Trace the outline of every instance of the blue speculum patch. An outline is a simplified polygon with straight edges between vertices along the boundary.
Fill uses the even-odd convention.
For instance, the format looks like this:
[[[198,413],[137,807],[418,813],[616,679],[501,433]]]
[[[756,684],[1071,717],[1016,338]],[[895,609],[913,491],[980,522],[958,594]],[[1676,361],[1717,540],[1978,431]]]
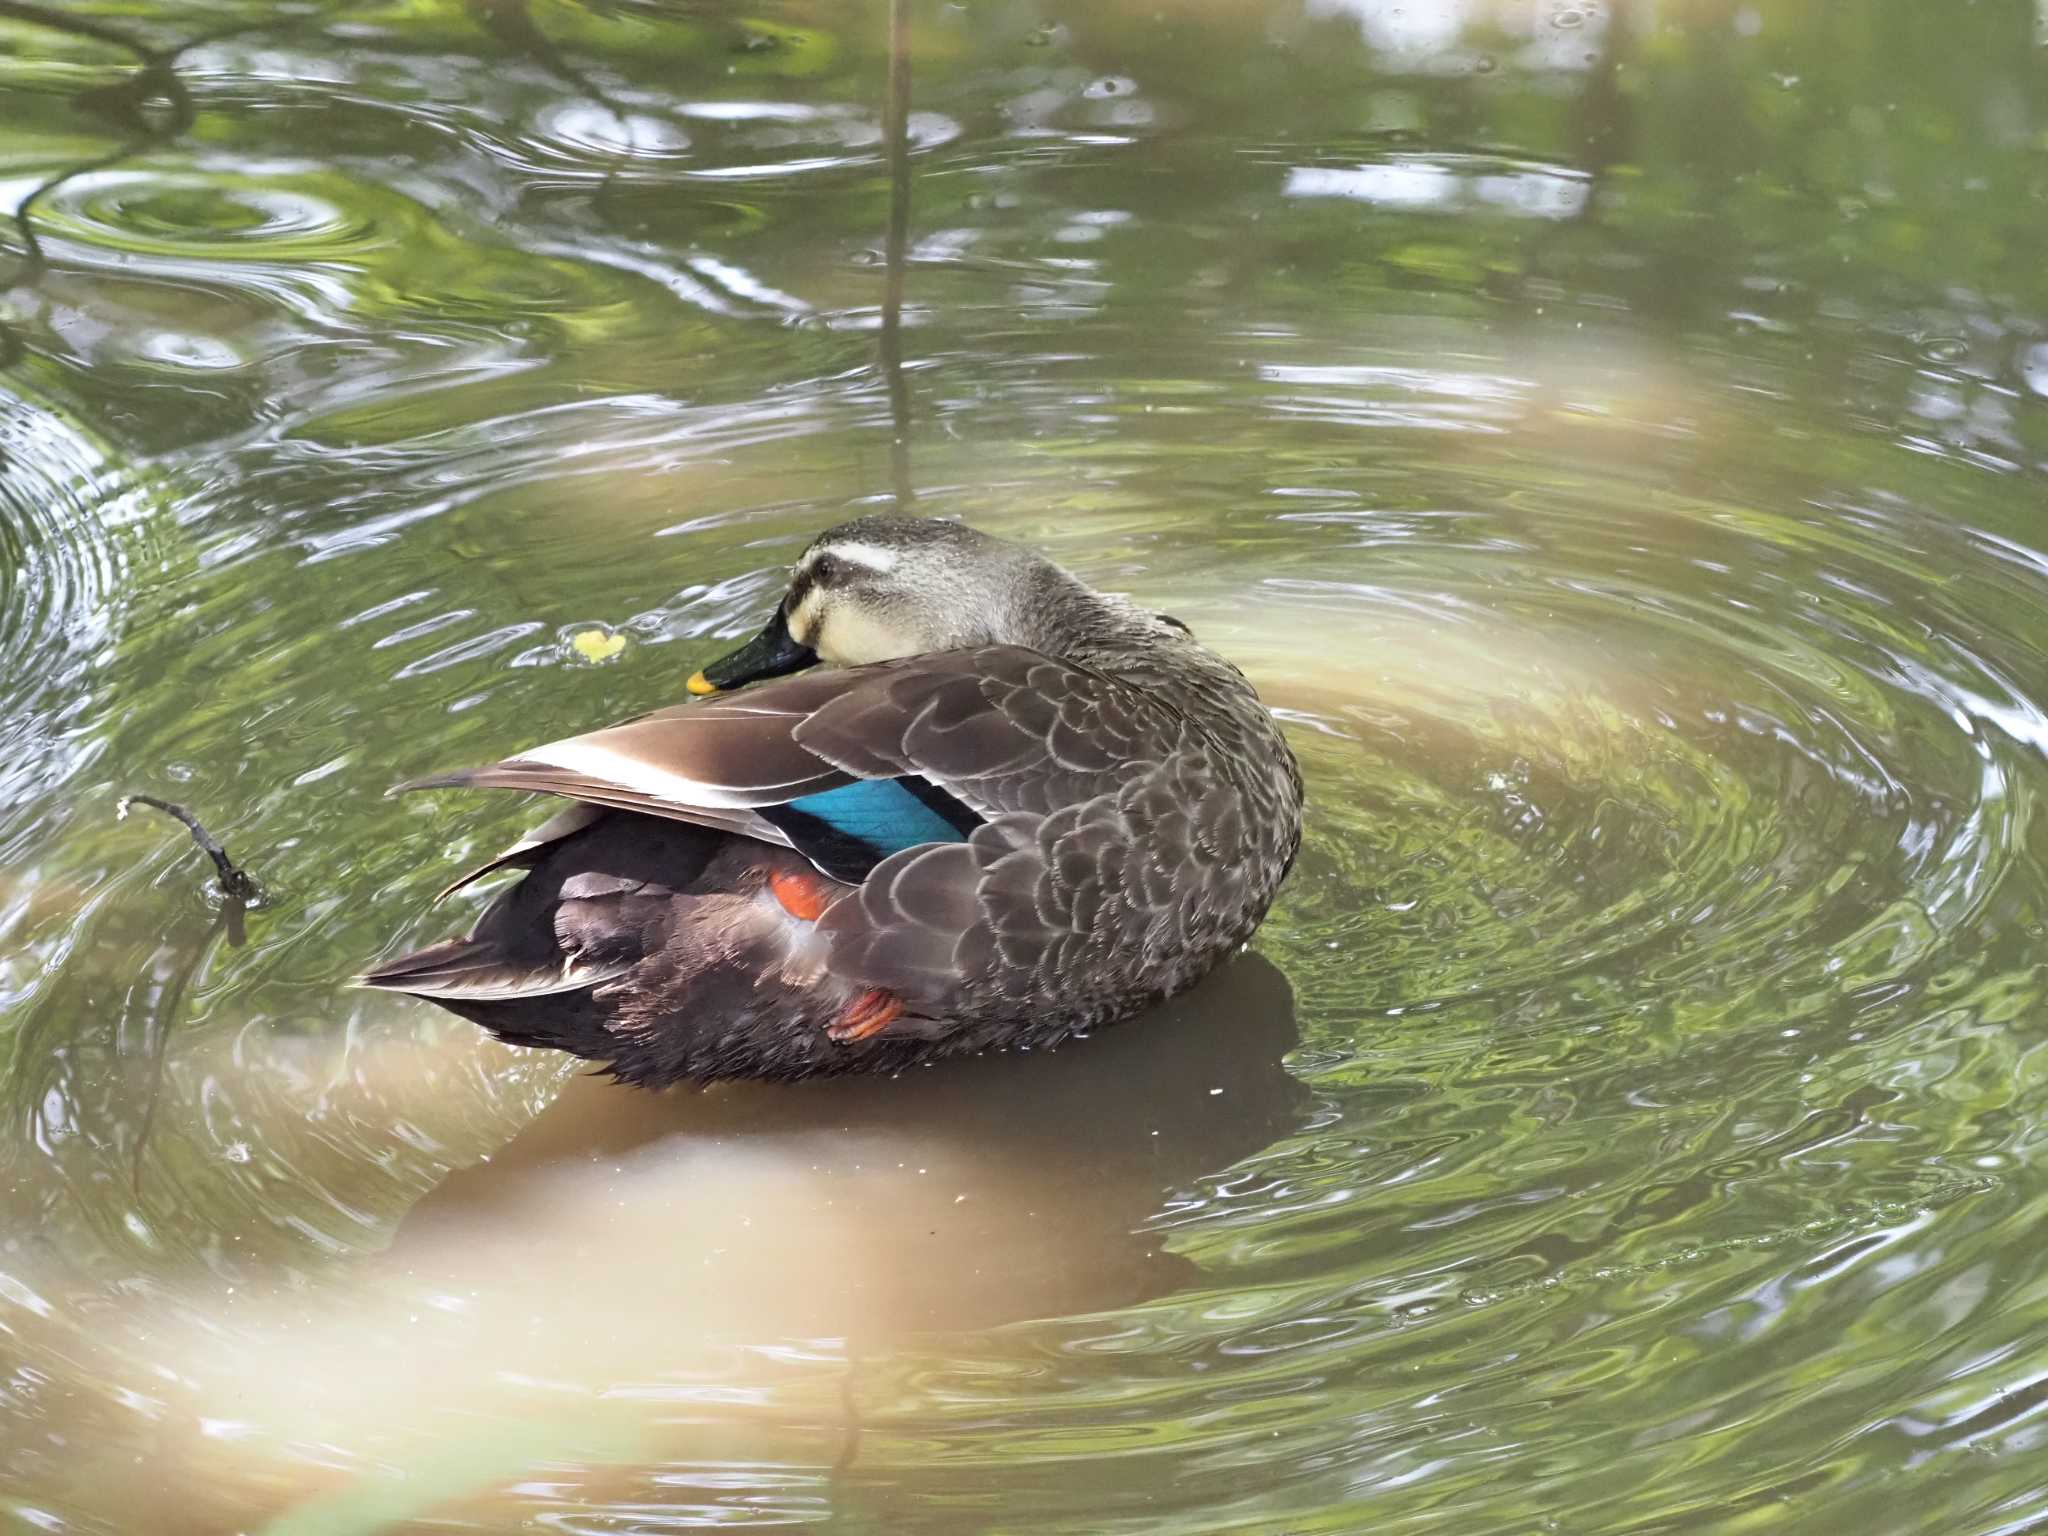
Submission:
[[[786,802],[788,808],[817,819],[846,837],[858,840],[885,856],[922,844],[966,841],[966,834],[928,805],[898,779],[864,780]]]

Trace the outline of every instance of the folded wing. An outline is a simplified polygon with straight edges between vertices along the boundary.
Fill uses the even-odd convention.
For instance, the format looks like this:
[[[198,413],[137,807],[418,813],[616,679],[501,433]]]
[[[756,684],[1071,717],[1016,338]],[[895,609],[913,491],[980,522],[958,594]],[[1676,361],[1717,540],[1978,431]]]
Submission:
[[[894,991],[925,1018],[942,1013],[972,977],[1085,973],[1100,978],[1117,945],[1160,938],[1166,926],[1195,921],[1209,885],[1228,881],[1243,838],[1235,794],[1222,787],[1181,715],[1130,684],[1018,647],[990,647],[841,670],[805,672],[533,749],[495,765],[416,782],[403,788],[467,785],[532,791],[680,820],[795,848],[826,874],[857,888],[820,918],[835,973]],[[506,860],[531,857],[530,836]]]

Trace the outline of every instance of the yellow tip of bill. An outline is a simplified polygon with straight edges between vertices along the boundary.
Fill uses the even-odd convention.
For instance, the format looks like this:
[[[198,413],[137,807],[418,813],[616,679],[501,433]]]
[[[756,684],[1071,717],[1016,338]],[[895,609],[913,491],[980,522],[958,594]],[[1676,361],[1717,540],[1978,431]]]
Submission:
[[[691,675],[687,680],[686,687],[691,694],[700,696],[715,693],[717,689],[716,685],[709,681],[702,670]]]

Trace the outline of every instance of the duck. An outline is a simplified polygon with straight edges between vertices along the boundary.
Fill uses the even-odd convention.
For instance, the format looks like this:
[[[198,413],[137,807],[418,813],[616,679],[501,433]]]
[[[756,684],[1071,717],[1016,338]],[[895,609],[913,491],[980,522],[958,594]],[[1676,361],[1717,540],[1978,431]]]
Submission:
[[[510,789],[564,802],[547,820],[442,891],[443,898],[501,870],[521,875],[494,894],[468,933],[375,965],[359,984],[430,1001],[514,1045],[561,1050],[639,1087],[896,1071],[945,1056],[1058,1046],[1184,991],[1248,941],[1269,910],[1300,848],[1305,787],[1294,754],[1246,675],[1175,619],[1089,585],[1035,550],[947,519],[876,513],[826,528],[799,553],[778,606],[757,635],[687,679],[687,701],[487,765],[410,779],[390,792]]]

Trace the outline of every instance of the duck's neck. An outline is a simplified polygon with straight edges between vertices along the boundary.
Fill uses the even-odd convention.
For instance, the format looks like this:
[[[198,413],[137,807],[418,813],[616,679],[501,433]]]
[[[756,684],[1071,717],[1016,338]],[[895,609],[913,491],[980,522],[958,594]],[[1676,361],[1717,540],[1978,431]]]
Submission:
[[[1096,592],[1060,568],[1048,564],[1035,567],[1016,592],[1007,618],[1005,639],[1112,675],[1155,670],[1166,652],[1200,651],[1184,630],[1123,599]]]

